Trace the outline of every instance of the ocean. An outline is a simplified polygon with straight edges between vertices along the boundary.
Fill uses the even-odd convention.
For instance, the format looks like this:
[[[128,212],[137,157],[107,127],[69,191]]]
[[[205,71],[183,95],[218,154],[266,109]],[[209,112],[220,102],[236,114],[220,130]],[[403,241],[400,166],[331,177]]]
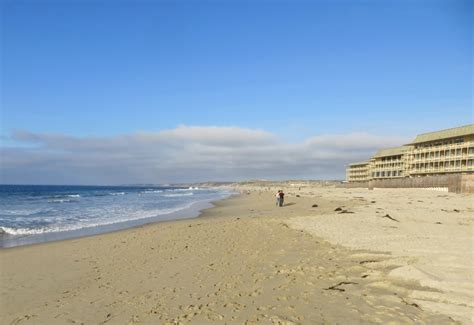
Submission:
[[[228,197],[233,193],[229,190],[214,188],[147,186],[57,186],[35,185],[0,185],[0,247],[10,247],[86,236],[124,229],[152,222],[196,217],[201,210],[212,206],[210,202]]]

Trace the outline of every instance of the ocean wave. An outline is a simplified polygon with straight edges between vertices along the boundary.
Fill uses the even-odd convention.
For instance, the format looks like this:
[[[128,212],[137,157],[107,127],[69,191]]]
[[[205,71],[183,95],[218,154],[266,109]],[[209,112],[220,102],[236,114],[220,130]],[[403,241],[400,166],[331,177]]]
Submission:
[[[127,193],[123,192],[98,192],[94,193],[86,193],[82,195],[78,194],[61,195],[57,195],[50,197],[56,200],[65,199],[67,198],[72,199],[70,198],[75,199],[83,197],[96,197],[111,196],[124,195]]]
[[[46,213],[51,211],[53,209],[47,208],[36,208],[34,209],[27,209],[9,210],[5,210],[0,213],[1,215],[10,216],[30,216],[42,213]]]
[[[139,193],[148,194],[157,193],[161,193],[164,191],[160,190],[146,190],[142,192]]]
[[[79,194],[65,194],[63,195],[55,195],[48,197],[51,199],[56,199],[73,198],[78,198],[82,196]]]
[[[47,202],[54,203],[61,203],[74,202],[77,200],[69,199],[52,199],[54,200],[50,200]]]
[[[165,194],[162,196],[167,197],[177,197],[190,196],[195,195],[192,192],[191,193],[187,193],[177,194],[179,193],[173,194]]]
[[[205,190],[208,188],[193,187],[191,186],[187,188],[179,188],[171,189],[168,191],[192,191],[201,190]]]
[[[35,228],[20,227],[16,228],[4,226],[0,226],[0,234],[6,234],[15,236],[22,235],[34,235],[50,233],[74,231],[91,228],[110,225],[125,222],[151,218],[173,213],[189,208],[196,202],[189,202],[191,203],[174,208],[161,209],[150,211],[140,211],[133,214],[128,214],[125,216],[114,219],[108,219],[96,220],[92,223],[85,223],[85,220],[76,224],[44,226]]]
[[[1,227],[0,228],[0,234],[17,235],[28,235],[39,234],[44,233],[43,228],[41,229],[35,229],[21,228]]]

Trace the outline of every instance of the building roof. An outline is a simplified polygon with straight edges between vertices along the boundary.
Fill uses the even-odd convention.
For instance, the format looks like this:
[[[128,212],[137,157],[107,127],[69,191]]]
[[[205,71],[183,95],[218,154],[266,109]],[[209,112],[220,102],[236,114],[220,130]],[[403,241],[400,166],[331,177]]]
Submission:
[[[413,142],[410,144],[416,144],[425,142],[429,142],[438,140],[451,138],[474,134],[474,124],[467,125],[433,132],[425,133],[417,135]]]
[[[383,149],[378,151],[373,157],[374,158],[386,157],[391,156],[401,155],[405,152],[411,147],[407,145],[405,146],[403,146],[392,148]]]
[[[370,162],[366,161],[362,161],[364,162],[358,162],[352,163],[348,165],[349,167],[353,166],[362,165],[366,165]]]

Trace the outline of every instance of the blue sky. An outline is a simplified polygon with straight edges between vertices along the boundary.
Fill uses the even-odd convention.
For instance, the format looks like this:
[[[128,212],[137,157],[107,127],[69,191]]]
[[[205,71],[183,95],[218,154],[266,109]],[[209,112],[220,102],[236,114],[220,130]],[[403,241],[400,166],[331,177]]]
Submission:
[[[360,133],[409,138],[423,132],[472,123],[472,5],[470,1],[162,1],[7,1],[1,3],[1,51],[2,67],[1,130],[4,146],[20,145],[21,141],[11,135],[18,130],[35,134],[54,134],[81,139],[85,137],[115,137],[143,132],[160,132],[174,129],[181,125],[232,127],[270,132],[291,143],[300,143],[313,136]]]

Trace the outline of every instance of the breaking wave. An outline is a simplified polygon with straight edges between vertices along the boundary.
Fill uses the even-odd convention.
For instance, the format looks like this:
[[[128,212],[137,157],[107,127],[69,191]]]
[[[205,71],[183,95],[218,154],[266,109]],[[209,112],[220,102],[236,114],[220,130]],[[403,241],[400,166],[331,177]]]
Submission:
[[[37,227],[32,228],[30,227],[12,227],[0,226],[0,234],[17,235],[34,235],[59,232],[64,232],[77,230],[97,227],[130,221],[151,218],[163,215],[174,213],[191,207],[196,202],[192,202],[175,208],[161,209],[150,211],[138,211],[134,213],[129,213],[116,218],[104,218],[101,220],[94,220],[95,222],[88,223],[88,220],[82,220],[81,222],[74,224],[66,224]]]

